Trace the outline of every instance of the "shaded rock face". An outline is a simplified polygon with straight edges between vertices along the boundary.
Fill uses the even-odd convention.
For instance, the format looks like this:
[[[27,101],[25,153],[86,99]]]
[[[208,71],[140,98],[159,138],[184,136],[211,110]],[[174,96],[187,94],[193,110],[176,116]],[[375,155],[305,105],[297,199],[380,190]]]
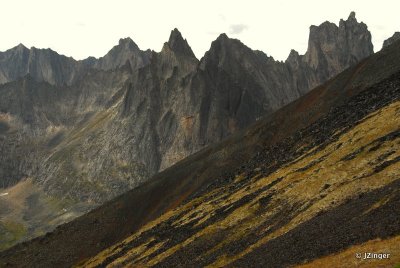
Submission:
[[[391,37],[384,41],[382,49],[383,49],[389,46],[399,40],[400,40],[400,32],[395,32],[392,37]]]
[[[152,175],[168,167],[208,145],[215,143],[255,122],[261,117],[274,111],[305,94],[310,89],[372,53],[370,34],[364,24],[357,22],[352,13],[347,21],[341,21],[339,26],[329,23],[311,27],[309,47],[305,56],[292,50],[286,62],[276,61],[262,52],[252,50],[239,41],[222,34],[212,43],[209,50],[199,62],[188,43],[177,29],[173,30],[160,52],[141,51],[131,39],[123,39],[101,59],[89,58],[80,62],[60,55],[50,50],[27,49],[21,45],[0,54],[0,82],[6,84],[0,85],[0,177],[3,187],[12,186],[28,176],[49,195],[76,203],[83,202],[94,206],[141,184]]]

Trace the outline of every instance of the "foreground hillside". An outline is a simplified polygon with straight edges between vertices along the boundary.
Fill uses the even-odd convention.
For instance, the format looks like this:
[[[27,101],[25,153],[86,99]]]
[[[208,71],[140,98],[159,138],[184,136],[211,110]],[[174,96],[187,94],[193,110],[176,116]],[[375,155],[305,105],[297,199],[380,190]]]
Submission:
[[[207,148],[160,173],[150,181],[89,213],[56,229],[53,233],[16,246],[0,254],[0,265],[14,267],[67,267],[74,265],[93,267],[116,266],[146,266],[169,267],[189,266],[278,267],[303,264],[314,267],[348,266],[361,265],[368,267],[393,265],[400,262],[398,245],[400,230],[400,43],[397,42],[345,72],[275,113],[259,121],[253,126],[212,147]],[[375,251],[392,254],[390,259],[372,261],[355,259],[353,252]]]

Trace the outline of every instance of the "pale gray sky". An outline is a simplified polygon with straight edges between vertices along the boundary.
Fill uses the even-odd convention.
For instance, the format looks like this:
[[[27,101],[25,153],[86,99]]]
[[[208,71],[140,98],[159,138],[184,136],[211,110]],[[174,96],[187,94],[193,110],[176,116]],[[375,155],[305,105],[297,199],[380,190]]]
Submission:
[[[127,0],[104,1],[100,0],[2,0],[0,22],[2,33],[0,41],[0,51],[4,51],[20,43],[28,47],[50,48],[60,53],[80,60],[89,56],[101,57],[123,37],[131,37],[142,50],[148,48],[158,51],[162,48],[162,44],[167,41],[171,30],[176,27],[188,41],[197,57],[201,58],[219,34],[225,32],[230,37],[239,39],[250,48],[261,50],[279,60],[285,60],[292,48],[303,54],[307,47],[309,25],[318,25],[327,20],[338,24],[340,18],[346,19],[351,11],[355,11],[357,19],[366,23],[371,31],[375,52],[381,48],[383,40],[389,37],[396,31],[400,31],[400,21],[399,17],[400,1],[396,0],[367,1],[355,0],[318,1],[314,0],[278,0],[274,1],[250,0],[243,1],[233,0],[204,0],[200,1],[186,0],[143,0],[139,1]]]

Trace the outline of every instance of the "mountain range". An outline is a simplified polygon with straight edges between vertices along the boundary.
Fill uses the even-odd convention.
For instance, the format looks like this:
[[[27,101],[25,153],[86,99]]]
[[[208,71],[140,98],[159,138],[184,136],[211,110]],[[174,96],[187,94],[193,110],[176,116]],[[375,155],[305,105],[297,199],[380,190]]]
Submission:
[[[57,226],[82,214],[112,198],[144,183],[154,175],[206,147],[215,144],[253,124],[263,116],[273,113],[349,67],[373,54],[371,35],[366,25],[357,21],[353,11],[347,20],[340,20],[339,25],[325,21],[319,26],[311,26],[307,51],[303,56],[292,50],[285,62],[276,61],[261,51],[252,50],[240,41],[222,34],[212,43],[210,48],[200,60],[196,58],[188,43],[175,28],[160,52],[142,50],[129,38],[123,39],[103,57],[98,59],[92,57],[79,61],[60,55],[49,49],[26,48],[22,44],[0,54],[0,179],[5,195],[0,206],[1,215],[0,234],[3,249],[21,240],[43,234]]]
[[[267,113],[248,127],[237,131],[222,141],[208,146],[165,169],[133,189],[43,236],[20,244],[0,254],[0,265],[7,267],[254,267],[397,267],[400,262],[400,180],[400,41],[395,41],[382,50],[366,58],[276,111]],[[135,101],[142,93],[136,94],[137,86],[132,78],[124,91],[121,115],[130,117]],[[166,64],[162,55],[153,54],[150,65],[138,72],[137,77],[161,77],[169,68],[151,67],[154,61],[158,67]],[[377,259],[365,259],[356,257],[367,252],[387,255]],[[174,77],[185,72],[177,68],[166,77]],[[173,51],[171,43],[167,43],[160,54]],[[240,44],[223,36],[212,47],[227,41]],[[193,66],[192,58],[184,57],[187,68]],[[143,83],[154,85],[154,79],[142,79]],[[198,64],[206,71],[209,65],[202,63],[207,56]],[[216,68],[210,75],[224,73],[220,68]],[[160,86],[152,96],[169,88]],[[225,85],[230,77],[226,77],[217,85]],[[232,63],[224,66],[234,69],[237,65]],[[191,54],[190,50],[184,49],[183,55]],[[180,47],[187,47],[183,41]]]

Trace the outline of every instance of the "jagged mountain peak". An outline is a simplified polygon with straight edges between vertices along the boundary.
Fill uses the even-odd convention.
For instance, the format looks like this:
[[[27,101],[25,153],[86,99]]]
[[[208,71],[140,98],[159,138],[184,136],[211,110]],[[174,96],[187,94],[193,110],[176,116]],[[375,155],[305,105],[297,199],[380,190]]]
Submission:
[[[359,29],[362,31],[367,31],[367,25],[361,21],[359,22],[357,21],[356,14],[353,10],[349,15],[347,19],[348,20],[345,20],[341,19],[339,23],[339,28],[349,28],[354,30],[355,29]]]
[[[331,62],[328,67],[328,69],[335,69],[335,66],[348,66],[353,64],[357,61],[370,55],[373,53],[373,46],[371,40],[371,35],[367,27],[364,23],[356,21],[355,12],[351,12],[347,20],[340,19],[339,26],[330,22],[325,22],[318,26],[314,25],[310,27],[310,31],[308,47],[304,60],[309,63],[311,67],[315,69],[322,65],[326,65],[327,62]],[[320,56],[322,55],[336,55],[334,60],[330,56],[327,58]],[[343,53],[350,55],[345,57],[344,57]],[[338,74],[338,69],[334,71]]]
[[[241,50],[245,49],[248,50],[252,50],[240,41],[240,40],[228,37],[226,33],[222,33],[212,42],[209,51],[206,52],[206,54],[215,54],[215,53],[219,54],[225,52],[223,51],[232,50]]]
[[[357,21],[356,18],[356,14],[353,10],[349,15],[348,20],[353,20]]]
[[[226,40],[230,39],[227,35],[226,33],[221,33],[216,40]]]
[[[182,36],[181,32],[176,28],[175,28],[172,30],[171,31],[168,43],[172,46],[174,42],[178,41],[179,40],[183,41],[185,39]]]
[[[291,50],[289,54],[288,58],[294,57],[298,57],[299,55],[299,54],[296,50],[292,49]]]
[[[389,46],[399,40],[400,40],[400,32],[395,32],[392,36],[384,41],[382,49],[383,49]]]
[[[178,29],[174,28],[171,32],[168,42],[165,43],[163,47],[163,51],[165,51],[166,47],[166,46],[171,49],[174,53],[191,57],[196,58],[193,52],[186,39],[184,39],[182,35]]]
[[[26,46],[21,43],[20,43],[15,47],[13,48],[17,49],[21,49],[25,50],[28,49]]]
[[[9,53],[16,54],[14,53],[18,54],[25,53],[29,53],[29,48],[28,48],[24,45],[21,43],[17,45],[12,48],[9,49],[4,52],[0,52],[0,54],[7,55]]]
[[[244,50],[245,48],[249,49],[242,43],[238,40],[229,38],[225,33],[222,33],[212,42],[209,50],[205,54],[203,58],[201,59],[200,68],[204,70],[207,65],[222,66],[226,65],[228,66],[232,64],[227,62],[227,61],[231,62],[237,60],[239,55],[244,56]]]
[[[301,57],[297,51],[293,49],[291,49],[291,50],[288,57],[285,62],[289,64],[290,66],[294,67],[296,66],[297,68],[301,59]]]
[[[121,38],[119,41],[119,43],[117,47],[129,48],[130,49],[139,50],[139,48],[135,42],[129,37],[125,37],[127,38]]]
[[[5,55],[9,53],[16,53],[20,52],[29,51],[29,50],[26,46],[21,43],[17,45],[3,52],[4,51],[0,51],[0,56],[1,54]]]
[[[139,46],[129,37],[119,39],[118,44],[113,47],[105,56],[98,59],[99,60],[91,60],[86,62],[92,63],[93,67],[100,69],[107,70],[118,68],[124,66],[128,60],[132,69],[137,69],[142,67],[148,64],[149,60],[149,53],[140,50]]]

